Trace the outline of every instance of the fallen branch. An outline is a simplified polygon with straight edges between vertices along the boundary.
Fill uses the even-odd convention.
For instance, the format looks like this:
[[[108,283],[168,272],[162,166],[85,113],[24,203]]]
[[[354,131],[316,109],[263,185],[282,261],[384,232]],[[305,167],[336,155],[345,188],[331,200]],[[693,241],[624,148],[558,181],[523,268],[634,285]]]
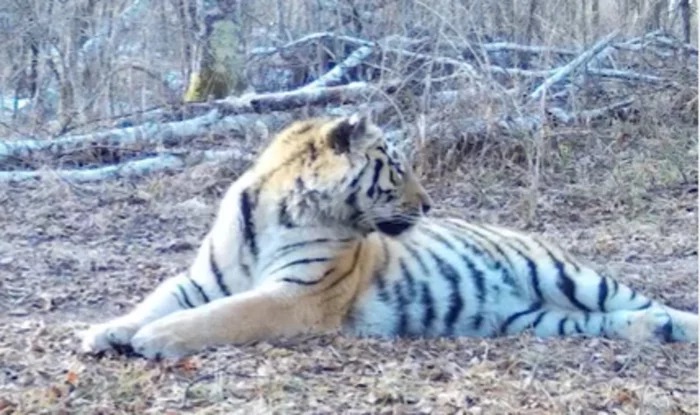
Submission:
[[[476,79],[481,78],[481,76],[475,68],[474,66],[464,61],[459,60],[447,57],[427,55],[428,54],[417,53],[405,50],[392,48],[387,48],[382,50],[383,53],[391,53],[418,60],[430,61],[434,63],[452,66],[464,70],[467,74]]]
[[[581,123],[585,124],[593,120],[603,118],[614,114],[618,111],[629,107],[635,102],[635,98],[628,98],[603,107],[589,110],[585,110],[574,114],[569,114],[561,108],[555,107],[547,109],[547,112],[552,116],[560,123],[564,125],[573,125],[577,123]]]
[[[581,66],[585,64],[608,47],[619,33],[619,29],[617,29],[600,40],[592,47],[573,60],[568,64],[561,68],[554,74],[545,80],[530,96],[530,101],[536,101],[552,86],[570,75],[574,71]]]
[[[635,73],[637,72],[608,69],[596,69],[586,69],[585,73],[588,75],[611,78],[621,79],[631,81],[635,81],[651,83],[655,83],[668,82],[668,80],[659,76]]]
[[[550,47],[534,45],[523,45],[515,43],[505,42],[496,42],[494,43],[487,43],[476,45],[476,48],[480,48],[487,52],[492,53],[505,51],[512,52],[523,52],[537,54],[555,54],[571,56],[577,55],[574,50],[554,47]]]
[[[233,159],[249,161],[253,159],[252,155],[244,153],[238,150],[226,150],[210,151],[188,151],[187,155],[166,154],[105,167],[92,169],[54,170],[0,172],[0,182],[19,182],[33,180],[40,180],[52,177],[57,177],[63,180],[74,182],[87,182],[121,178],[144,176],[151,173],[169,170],[180,170],[186,167],[204,162],[219,161]]]
[[[222,114],[227,115],[256,112],[261,113],[272,111],[282,111],[312,105],[349,103],[367,100],[373,95],[392,94],[402,83],[398,81],[388,81],[376,85],[364,82],[353,82],[348,84],[323,88],[302,88],[291,91],[249,95],[245,95],[239,98],[231,97],[211,103],[193,104],[191,108],[217,108]]]
[[[206,133],[209,128],[220,119],[219,113],[215,108],[203,116],[184,121],[158,124],[146,124],[139,126],[108,130],[91,134],[81,135],[55,139],[10,141],[6,140],[0,140],[0,163],[12,158],[30,158],[32,154],[41,151],[59,155],[80,150],[89,147],[116,147],[132,145],[139,143],[162,143],[169,146],[179,142],[183,139]]]
[[[698,54],[698,48],[694,47],[693,45],[682,42],[679,40],[671,38],[665,35],[660,35],[656,36],[654,40],[661,45],[674,48],[681,49],[687,53],[697,56]]]
[[[366,46],[370,47],[375,44],[372,42],[357,38],[343,35],[339,35],[329,32],[321,32],[307,35],[281,46],[273,47],[260,47],[254,48],[250,51],[249,55],[253,57],[263,57],[272,55],[278,53],[282,53],[292,49],[296,49],[313,42],[328,39],[332,39],[349,43],[359,46]]]
[[[340,83],[347,72],[349,70],[360,65],[373,53],[374,49],[369,46],[362,46],[349,55],[344,61],[338,64],[325,74],[314,81],[301,88],[303,90],[330,86],[335,85]]]

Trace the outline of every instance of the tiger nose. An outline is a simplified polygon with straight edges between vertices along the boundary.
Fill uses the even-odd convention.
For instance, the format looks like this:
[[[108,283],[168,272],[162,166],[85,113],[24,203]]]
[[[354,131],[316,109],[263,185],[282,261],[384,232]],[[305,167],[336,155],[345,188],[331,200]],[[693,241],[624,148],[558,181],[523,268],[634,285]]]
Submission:
[[[432,206],[428,203],[425,202],[421,205],[422,211],[425,215],[426,214],[429,212]]]

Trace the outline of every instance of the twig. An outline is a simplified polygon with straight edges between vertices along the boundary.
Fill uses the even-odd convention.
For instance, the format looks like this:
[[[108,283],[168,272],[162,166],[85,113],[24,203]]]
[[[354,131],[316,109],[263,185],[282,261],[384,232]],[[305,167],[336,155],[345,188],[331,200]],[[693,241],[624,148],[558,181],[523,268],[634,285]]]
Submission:
[[[555,107],[547,109],[547,112],[555,118],[560,123],[564,125],[572,125],[576,123],[587,123],[593,120],[602,118],[615,113],[615,112],[630,106],[635,102],[635,98],[628,98],[603,107],[589,110],[585,110],[574,114],[569,114],[561,108]]]
[[[611,78],[623,79],[630,81],[635,81],[651,83],[656,83],[667,82],[667,79],[658,76],[636,73],[637,72],[609,69],[586,69],[585,73],[588,75]]]
[[[386,48],[382,50],[385,53],[391,53],[415,59],[428,61],[439,64],[454,66],[463,70],[473,78],[479,79],[481,76],[475,68],[475,67],[466,62],[447,57],[435,56],[407,51],[407,50],[392,48]]]
[[[575,70],[586,63],[602,51],[606,49],[619,33],[619,29],[617,29],[600,40],[591,48],[577,57],[568,64],[563,67],[554,74],[548,78],[530,95],[530,101],[537,101],[550,87],[559,82],[571,74]]]
[[[569,49],[532,45],[525,45],[508,42],[497,42],[493,43],[486,43],[476,46],[489,53],[505,51],[524,52],[536,54],[549,54],[572,55],[570,56],[577,55],[575,51]]]
[[[359,46],[367,46],[371,47],[375,44],[372,42],[357,38],[343,35],[339,35],[329,32],[321,32],[307,35],[303,37],[278,47],[260,47],[254,48],[250,51],[249,55],[253,57],[263,57],[272,55],[276,53],[281,53],[291,49],[295,49],[313,42],[328,39],[333,39],[353,44]]]

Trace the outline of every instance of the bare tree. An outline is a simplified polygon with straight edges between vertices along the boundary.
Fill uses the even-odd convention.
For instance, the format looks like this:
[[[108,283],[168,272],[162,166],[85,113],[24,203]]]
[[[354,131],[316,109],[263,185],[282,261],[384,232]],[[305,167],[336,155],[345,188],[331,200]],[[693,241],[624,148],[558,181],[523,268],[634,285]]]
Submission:
[[[237,0],[204,0],[198,14],[201,22],[197,52],[194,64],[195,68],[190,77],[188,86],[184,96],[184,102],[204,101],[210,97],[217,98],[223,98],[232,93],[238,94],[244,91],[247,86],[243,69],[243,50],[240,50],[240,27],[236,11],[237,5]]]

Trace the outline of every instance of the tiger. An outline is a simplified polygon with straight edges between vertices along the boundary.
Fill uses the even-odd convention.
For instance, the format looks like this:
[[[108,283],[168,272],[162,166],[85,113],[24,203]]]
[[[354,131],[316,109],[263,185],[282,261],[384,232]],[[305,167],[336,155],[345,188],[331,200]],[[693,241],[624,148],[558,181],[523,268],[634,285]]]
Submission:
[[[225,191],[212,225],[202,241],[189,268],[163,281],[127,314],[93,325],[82,332],[81,351],[92,354],[126,350],[149,359],[180,358],[212,348],[334,332],[349,336],[382,338],[493,337],[532,333],[535,337],[574,336],[611,338],[640,343],[698,342],[698,315],[656,301],[581,262],[559,246],[531,234],[502,227],[429,214],[433,201],[419,180],[412,162],[365,112],[345,116],[317,117],[294,121],[277,133],[252,163]]]

